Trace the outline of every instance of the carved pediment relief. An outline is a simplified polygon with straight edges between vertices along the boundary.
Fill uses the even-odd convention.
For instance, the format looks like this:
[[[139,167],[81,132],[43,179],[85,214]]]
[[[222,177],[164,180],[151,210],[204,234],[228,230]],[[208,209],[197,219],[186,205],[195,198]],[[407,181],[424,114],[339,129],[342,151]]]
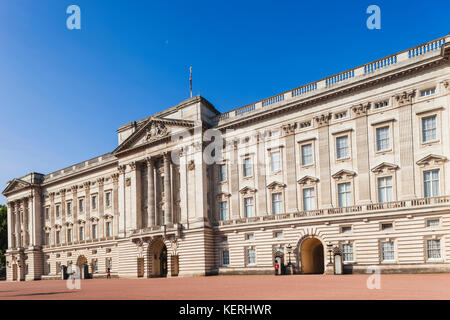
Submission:
[[[297,181],[299,184],[304,185],[311,185],[316,184],[319,180],[320,179],[310,176],[306,175]]]
[[[348,170],[343,169],[339,171],[332,175],[332,178],[337,179],[335,180],[348,179],[353,178],[356,174],[355,172]]]
[[[239,191],[242,195],[253,195],[257,190],[253,188],[247,186],[243,188]]]
[[[15,191],[19,191],[20,190],[28,187],[32,185],[31,184],[25,181],[19,179],[15,179],[10,182],[9,183],[3,192],[4,195]]]
[[[273,182],[268,185],[267,186],[268,189],[274,191],[279,191],[283,190],[286,186],[287,185],[282,183],[275,181]]]
[[[376,174],[391,172],[393,172],[399,168],[397,165],[385,162],[382,163],[371,169],[371,171],[375,173]]]
[[[443,156],[431,154],[417,161],[416,164],[422,167],[428,166],[430,165],[441,164],[447,161],[447,157]]]

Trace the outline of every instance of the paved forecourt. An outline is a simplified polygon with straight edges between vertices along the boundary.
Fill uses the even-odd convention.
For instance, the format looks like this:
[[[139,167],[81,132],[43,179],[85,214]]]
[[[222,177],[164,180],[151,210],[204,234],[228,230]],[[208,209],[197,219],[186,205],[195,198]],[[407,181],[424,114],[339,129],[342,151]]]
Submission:
[[[326,275],[264,276],[226,276],[178,278],[128,279],[105,279],[81,280],[81,290],[68,290],[66,281],[56,280],[21,282],[0,282],[0,300],[9,299],[104,299],[108,300],[115,299],[171,299],[175,300],[186,299],[196,300],[227,299],[261,299],[265,300],[280,299],[413,299],[450,299],[450,274],[391,274],[387,275],[381,274],[380,279],[380,289],[367,289],[367,280],[370,275],[344,275],[340,276]]]

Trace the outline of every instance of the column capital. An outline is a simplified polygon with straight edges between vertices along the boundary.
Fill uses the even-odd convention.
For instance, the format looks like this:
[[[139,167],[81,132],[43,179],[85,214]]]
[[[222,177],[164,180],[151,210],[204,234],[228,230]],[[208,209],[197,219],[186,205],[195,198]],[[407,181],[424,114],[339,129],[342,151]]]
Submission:
[[[78,185],[74,185],[70,187],[72,192],[72,193],[76,193],[78,189]]]
[[[152,167],[154,166],[154,162],[153,158],[149,156],[150,157],[145,158],[145,162],[148,167]]]
[[[352,107],[352,110],[356,117],[357,116],[362,116],[367,114],[368,110],[370,110],[371,106],[371,102],[367,102],[369,103],[362,103],[358,105]]]
[[[124,174],[126,170],[126,166],[125,164],[123,165],[119,165],[117,168],[119,172],[119,174]]]
[[[330,113],[325,113],[327,114],[322,114],[318,116],[317,115],[314,119],[317,123],[319,126],[323,126],[328,125],[330,118],[331,120],[332,114]]]
[[[85,189],[90,189],[91,182],[89,181],[85,182],[84,181],[83,185]]]
[[[117,183],[119,178],[119,173],[113,173],[111,176],[112,179],[114,183]]]
[[[102,177],[97,179],[97,182],[100,188],[101,187],[104,185],[104,180],[106,180]]]
[[[412,98],[414,98],[416,94],[416,90],[415,89],[410,91],[405,91],[402,93],[395,96],[395,100],[397,101],[399,107],[400,106],[401,106],[412,103]]]

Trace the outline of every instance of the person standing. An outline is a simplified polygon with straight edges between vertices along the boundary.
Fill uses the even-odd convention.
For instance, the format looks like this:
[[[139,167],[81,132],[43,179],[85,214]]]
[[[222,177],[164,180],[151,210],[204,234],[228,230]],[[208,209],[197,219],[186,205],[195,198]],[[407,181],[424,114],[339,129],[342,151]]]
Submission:
[[[107,273],[106,271],[107,275],[107,279],[110,279],[111,277],[110,272],[110,268],[107,268]]]
[[[279,265],[277,261],[275,261],[275,275],[279,275]]]

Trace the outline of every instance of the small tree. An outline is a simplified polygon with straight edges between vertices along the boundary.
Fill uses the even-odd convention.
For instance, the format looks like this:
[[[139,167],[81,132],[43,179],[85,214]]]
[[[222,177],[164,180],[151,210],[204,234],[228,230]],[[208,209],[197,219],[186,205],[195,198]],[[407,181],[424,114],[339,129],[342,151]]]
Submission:
[[[5,254],[8,245],[7,240],[7,207],[4,205],[0,205],[0,267],[6,265],[6,261]]]

